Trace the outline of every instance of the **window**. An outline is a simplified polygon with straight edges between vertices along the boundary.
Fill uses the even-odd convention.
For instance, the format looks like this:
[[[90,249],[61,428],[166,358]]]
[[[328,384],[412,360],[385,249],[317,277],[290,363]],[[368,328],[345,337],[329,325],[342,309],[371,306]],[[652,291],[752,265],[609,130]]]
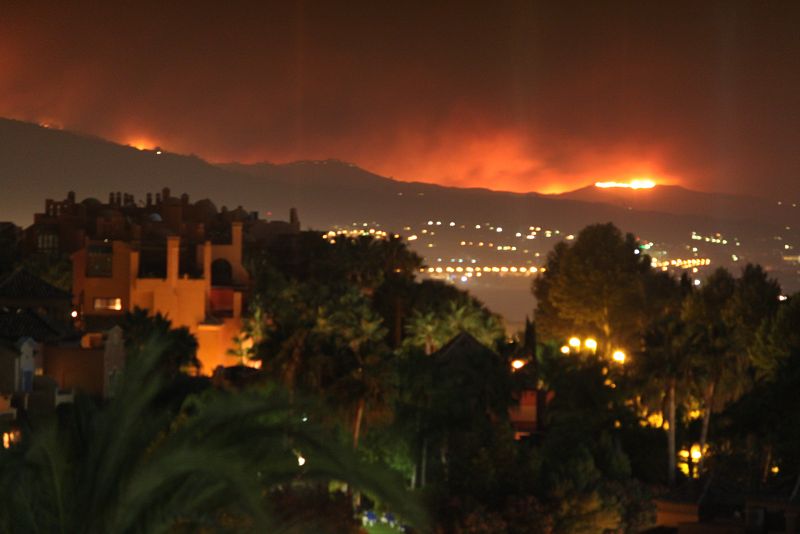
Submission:
[[[105,310],[122,311],[122,303],[121,298],[116,297],[112,298],[94,298],[94,310]]]
[[[59,251],[59,240],[57,235],[52,233],[39,233],[37,236],[37,248],[40,253],[51,255],[56,255]]]
[[[112,247],[109,245],[90,245],[88,249],[86,270],[87,268],[87,277],[112,277],[112,258],[113,260]]]

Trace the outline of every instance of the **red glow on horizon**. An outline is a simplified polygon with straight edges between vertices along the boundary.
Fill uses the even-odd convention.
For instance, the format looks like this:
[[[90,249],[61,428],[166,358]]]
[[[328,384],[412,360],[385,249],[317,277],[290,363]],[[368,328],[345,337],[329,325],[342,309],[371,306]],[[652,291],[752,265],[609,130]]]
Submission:
[[[158,145],[154,142],[148,138],[144,137],[135,137],[127,139],[124,143],[128,146],[135,148],[140,151],[147,150],[151,150],[155,149]]]
[[[594,183],[595,187],[603,189],[610,188],[618,188],[635,190],[646,189],[652,189],[657,185],[654,180],[647,178],[643,178],[639,179],[634,179],[627,182],[609,181],[599,181]]]

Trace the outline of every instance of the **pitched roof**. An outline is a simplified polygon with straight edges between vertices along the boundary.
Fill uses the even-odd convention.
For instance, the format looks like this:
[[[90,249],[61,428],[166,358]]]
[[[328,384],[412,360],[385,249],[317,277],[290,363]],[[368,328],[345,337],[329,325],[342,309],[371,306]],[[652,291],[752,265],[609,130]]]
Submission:
[[[15,341],[23,337],[29,337],[39,342],[48,341],[53,341],[61,338],[65,335],[34,311],[29,309],[14,309],[0,308],[0,338],[8,340]]]
[[[20,267],[13,272],[0,283],[0,297],[9,298],[56,299],[69,299],[71,294],[48,283],[24,268]]]
[[[462,331],[448,342],[438,351],[433,355],[438,358],[446,358],[456,357],[456,355],[466,353],[485,353],[490,356],[497,356],[495,352],[490,348],[484,345],[467,332]]]

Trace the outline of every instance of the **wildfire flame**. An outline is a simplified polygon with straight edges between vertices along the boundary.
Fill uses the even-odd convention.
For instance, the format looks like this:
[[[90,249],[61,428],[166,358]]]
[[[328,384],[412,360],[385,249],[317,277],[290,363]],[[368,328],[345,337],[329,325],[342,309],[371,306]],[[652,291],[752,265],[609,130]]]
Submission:
[[[603,188],[625,188],[637,190],[640,189],[650,189],[656,186],[655,180],[647,179],[635,179],[628,182],[618,182],[614,181],[596,182],[594,187]]]

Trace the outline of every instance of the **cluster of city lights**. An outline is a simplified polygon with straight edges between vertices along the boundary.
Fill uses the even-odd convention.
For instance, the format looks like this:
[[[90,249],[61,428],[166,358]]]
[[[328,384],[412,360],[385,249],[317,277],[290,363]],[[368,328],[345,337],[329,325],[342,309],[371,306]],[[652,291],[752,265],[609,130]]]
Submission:
[[[727,245],[729,241],[719,233],[709,236],[705,236],[697,233],[693,231],[691,237],[692,240],[701,241],[714,244],[718,244]],[[735,240],[735,245],[740,246],[739,240]]]
[[[711,260],[708,258],[693,258],[689,259],[676,259],[659,261],[655,259],[651,263],[653,267],[659,267],[665,270],[670,267],[675,267],[685,269],[690,269],[707,266],[711,264]]]
[[[373,228],[365,228],[361,229],[341,229],[331,230],[321,236],[332,244],[336,242],[336,237],[357,238],[367,236],[385,240],[391,236],[395,238],[400,238],[399,234],[390,234],[385,231]]]
[[[469,266],[465,267],[457,266],[456,267],[448,266],[446,267],[430,267],[420,269],[420,272],[431,274],[456,273],[463,273],[469,276],[481,276],[482,273],[497,273],[506,274],[525,275],[530,276],[546,270],[545,268],[520,266]]]

